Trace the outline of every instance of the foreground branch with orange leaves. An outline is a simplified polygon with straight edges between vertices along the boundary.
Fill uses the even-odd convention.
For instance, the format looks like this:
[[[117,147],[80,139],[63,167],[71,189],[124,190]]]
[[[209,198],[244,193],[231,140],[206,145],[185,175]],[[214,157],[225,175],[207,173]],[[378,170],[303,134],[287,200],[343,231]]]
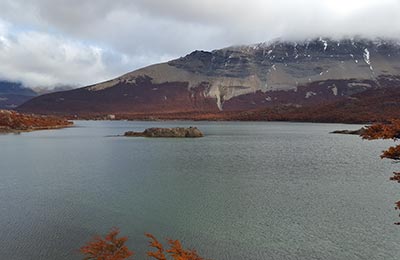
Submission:
[[[394,119],[387,123],[380,123],[374,124],[366,128],[361,135],[363,139],[369,140],[382,139],[391,139],[395,141],[400,139],[400,119]],[[397,161],[400,161],[400,145],[396,145],[388,148],[388,149],[382,152],[381,159],[385,158]],[[400,172],[393,172],[393,176],[389,179],[400,183]],[[395,203],[396,205],[395,209],[400,210],[400,201]],[[400,225],[400,222],[397,222],[396,225]]]
[[[121,260],[128,259],[134,254],[128,248],[125,244],[129,238],[125,237],[118,238],[119,233],[119,229],[113,228],[104,238],[99,236],[94,237],[92,241],[89,242],[84,246],[80,249],[81,253],[85,255],[84,260]]]
[[[113,228],[104,238],[99,236],[94,237],[94,238],[79,250],[85,256],[84,260],[118,260],[133,259],[133,251],[130,251],[126,245],[125,245],[128,240],[127,236],[118,238],[120,232],[118,228]],[[146,233],[145,235],[150,239],[149,243],[149,247],[156,250],[147,252],[147,255],[152,258],[159,260],[168,260],[167,256],[174,260],[206,260],[199,256],[195,250],[188,250],[183,248],[179,240],[166,239],[169,245],[169,249],[164,249],[163,245],[152,234]]]

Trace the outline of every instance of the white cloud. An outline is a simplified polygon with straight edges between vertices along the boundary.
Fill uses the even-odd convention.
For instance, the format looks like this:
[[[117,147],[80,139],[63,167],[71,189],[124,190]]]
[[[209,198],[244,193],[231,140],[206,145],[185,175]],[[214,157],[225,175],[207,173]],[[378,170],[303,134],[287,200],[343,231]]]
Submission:
[[[60,35],[34,31],[28,31],[12,32],[12,27],[7,26],[0,21],[0,79],[21,82],[28,86],[53,87],[59,85],[66,85],[79,86],[91,84],[110,79],[129,71],[134,66],[147,64],[148,60],[159,61],[153,57],[130,56],[112,51],[92,44],[85,44],[84,42],[70,39]],[[161,57],[167,60],[169,57]]]
[[[18,79],[29,85],[78,84],[88,84],[107,79],[143,66],[181,56],[196,49],[210,50],[236,44],[256,43],[278,37],[293,39],[300,39],[321,36],[341,37],[346,36],[385,37],[400,38],[400,1],[396,0],[226,0],[134,0],[31,0],[1,0],[0,5],[0,16],[3,20],[0,24],[0,77],[10,79]]]

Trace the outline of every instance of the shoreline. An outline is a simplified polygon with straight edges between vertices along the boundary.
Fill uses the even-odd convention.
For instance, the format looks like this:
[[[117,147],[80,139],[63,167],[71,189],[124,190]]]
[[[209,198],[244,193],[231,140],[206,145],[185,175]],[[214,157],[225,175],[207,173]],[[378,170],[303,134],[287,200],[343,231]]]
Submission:
[[[34,127],[27,129],[20,129],[4,128],[0,128],[0,134],[15,134],[32,132],[37,131],[50,130],[54,130],[68,128],[74,127],[74,124],[69,124],[71,125],[64,125],[50,126],[44,127],[46,126],[40,127]]]
[[[62,117],[50,116],[39,115],[29,114],[23,114],[10,110],[0,110],[0,133],[16,133],[29,132],[41,130],[46,130],[59,129],[73,126],[75,124],[73,122]]]
[[[299,117],[295,114],[290,113],[285,116],[269,116],[262,117],[244,116],[240,113],[228,112],[227,113],[217,114],[197,114],[187,113],[161,114],[146,115],[142,114],[99,114],[87,115],[83,114],[79,115],[62,115],[52,114],[56,116],[62,116],[70,120],[87,120],[96,121],[100,120],[111,121],[148,121],[152,122],[163,121],[182,121],[226,122],[282,122],[305,123],[321,123],[344,124],[371,124],[375,122],[380,122],[385,121],[390,118],[383,117],[381,118],[361,118],[357,119],[353,118],[335,118],[323,117],[319,118],[307,117]]]
[[[218,120],[214,120],[182,119],[143,119],[137,118],[139,119],[104,119],[100,118],[98,119],[90,118],[92,119],[79,118],[69,120],[76,121],[108,121],[110,122],[115,121],[119,122],[124,121],[130,122],[129,121],[135,122],[133,121],[140,122],[212,122],[216,123],[221,122],[236,122],[247,123],[245,122],[254,123],[266,123],[270,122],[283,123],[300,123],[321,124],[333,124],[356,125],[368,125],[374,122],[353,122],[355,123],[349,122],[336,122],[306,121],[274,120],[232,120],[224,119]]]

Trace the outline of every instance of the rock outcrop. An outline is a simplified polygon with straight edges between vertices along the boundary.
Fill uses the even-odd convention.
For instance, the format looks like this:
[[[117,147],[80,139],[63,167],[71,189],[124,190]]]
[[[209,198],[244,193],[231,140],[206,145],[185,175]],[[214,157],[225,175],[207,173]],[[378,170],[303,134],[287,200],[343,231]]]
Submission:
[[[4,110],[0,110],[0,132],[4,133],[13,132],[24,132],[29,131],[51,129],[55,129],[67,127],[73,125],[73,123],[63,118],[56,117],[52,116],[42,116],[29,114],[21,114],[14,111]]]
[[[365,128],[360,128],[362,129],[354,130],[337,130],[330,133],[335,134],[345,134],[356,135],[360,135],[364,133],[365,132]]]
[[[175,128],[149,128],[142,132],[137,132],[129,131],[124,134],[124,136],[133,137],[165,137],[172,138],[170,137],[177,138],[196,138],[205,136],[203,134],[198,128],[194,127],[185,128],[181,127],[177,127]]]

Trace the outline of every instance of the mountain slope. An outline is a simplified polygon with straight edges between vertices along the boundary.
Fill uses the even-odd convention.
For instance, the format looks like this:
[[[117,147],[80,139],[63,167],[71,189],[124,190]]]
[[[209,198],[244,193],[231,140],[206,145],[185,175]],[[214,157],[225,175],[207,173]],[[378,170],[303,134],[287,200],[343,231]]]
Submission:
[[[302,42],[287,42],[277,41],[247,46],[236,46],[210,52],[196,51],[184,57],[172,61],[143,68],[109,81],[79,89],[40,96],[20,106],[18,110],[26,112],[86,115],[95,114],[136,114],[140,115],[169,113],[217,113],[221,111],[245,111],[282,106],[304,107],[320,105],[325,102],[336,102],[368,90],[375,90],[399,84],[400,66],[400,46],[396,41],[383,40],[347,39],[339,41],[319,38]]]
[[[23,87],[22,84],[18,83],[11,82],[5,81],[0,81],[0,109],[12,109],[34,97],[38,95],[32,90],[28,88]]]
[[[358,123],[380,122],[395,118],[400,118],[400,84],[396,87],[392,87],[375,89],[371,89],[361,93],[356,94],[352,96],[342,100],[311,106],[307,106],[299,108],[291,106],[262,109],[230,114],[225,116],[225,119],[231,120],[248,121],[292,121],[313,122]]]

